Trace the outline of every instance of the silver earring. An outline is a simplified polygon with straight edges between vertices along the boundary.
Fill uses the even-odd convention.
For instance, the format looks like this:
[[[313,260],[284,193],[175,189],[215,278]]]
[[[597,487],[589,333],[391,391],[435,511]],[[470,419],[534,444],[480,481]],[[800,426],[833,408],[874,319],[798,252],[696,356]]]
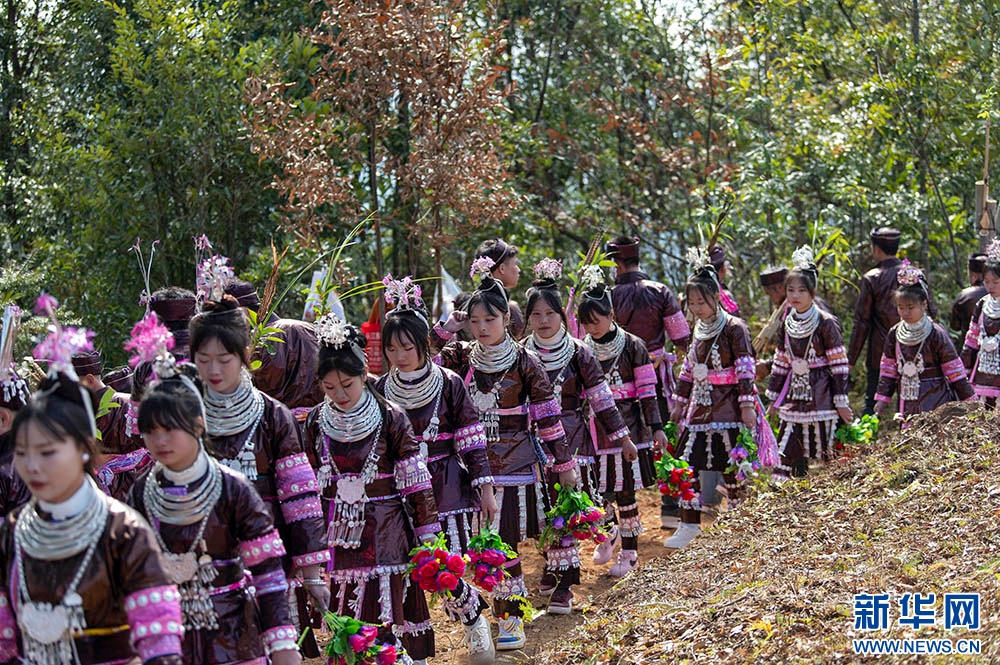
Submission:
[[[82,458],[82,462],[86,463],[90,461],[90,457],[89,453],[83,453]]]

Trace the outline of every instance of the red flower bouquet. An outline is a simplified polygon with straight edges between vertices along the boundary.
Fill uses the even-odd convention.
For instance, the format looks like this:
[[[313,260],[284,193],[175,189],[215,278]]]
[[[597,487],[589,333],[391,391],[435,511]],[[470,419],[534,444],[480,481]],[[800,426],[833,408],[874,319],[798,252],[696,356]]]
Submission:
[[[659,490],[661,494],[678,498],[690,502],[696,496],[693,487],[694,473],[687,462],[673,457],[668,453],[664,453],[659,460],[654,461],[654,465],[659,483]]]
[[[473,568],[473,584],[487,592],[492,592],[504,577],[509,576],[504,567],[508,561],[516,558],[517,554],[506,545],[495,530],[489,527],[481,529],[479,534],[469,540],[467,556],[470,564]]]
[[[543,549],[571,547],[575,544],[593,538],[597,543],[604,542],[607,536],[606,531],[600,524],[604,518],[604,511],[596,506],[587,494],[577,489],[564,487],[556,484],[557,495],[554,508],[546,513],[549,522],[540,535],[539,544]]]
[[[411,580],[418,585],[420,589],[437,597],[442,596],[451,597],[452,592],[457,588],[460,579],[465,572],[467,562],[461,555],[449,553],[444,535],[440,533],[433,543],[422,545],[413,549],[410,553],[411,559],[408,570]]]
[[[332,635],[324,650],[330,665],[393,665],[398,662],[401,652],[393,645],[384,644],[377,640],[379,626],[363,623],[354,619],[327,612],[324,616],[324,620]]]

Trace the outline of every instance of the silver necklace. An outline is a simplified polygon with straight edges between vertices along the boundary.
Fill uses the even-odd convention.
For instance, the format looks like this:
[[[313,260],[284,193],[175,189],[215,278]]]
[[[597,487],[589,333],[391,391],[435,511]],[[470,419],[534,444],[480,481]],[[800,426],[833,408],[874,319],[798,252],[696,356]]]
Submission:
[[[608,342],[604,343],[598,341],[588,334],[584,340],[594,351],[599,361],[605,361],[617,358],[623,352],[626,342],[626,335],[624,330],[621,326],[615,325],[615,337]]]
[[[14,533],[16,563],[18,572],[19,609],[17,617],[22,636],[25,663],[50,665],[79,662],[74,635],[82,633],[86,626],[82,597],[78,594],[78,587],[93,558],[98,543],[105,529],[108,515],[108,504],[89,477],[84,482],[90,484],[87,506],[77,515],[58,522],[48,522],[36,513],[37,500],[33,499],[19,516]],[[25,555],[48,561],[61,560],[81,552],[85,554],[61,600],[57,604],[33,602],[28,591],[24,563]],[[55,549],[51,551],[44,551],[45,543],[52,543]],[[67,536],[75,541],[72,547],[67,547]]]
[[[361,440],[370,434],[375,428],[381,424],[382,414],[375,396],[368,388],[364,386],[362,395],[357,404],[348,411],[339,410],[327,397],[320,410],[319,417],[319,423],[322,431],[336,441],[349,443]]]
[[[785,329],[788,335],[793,338],[800,339],[811,337],[818,327],[820,320],[820,313],[818,307],[813,303],[807,311],[799,314],[793,308],[785,318]]]
[[[341,474],[333,457],[329,454],[330,436],[326,436],[326,446],[324,464],[328,465],[333,475],[337,477],[333,516],[329,524],[327,535],[327,543],[329,547],[342,547],[346,549],[355,549],[360,546],[365,524],[365,506],[369,500],[366,491],[366,485],[374,481],[380,456],[376,452],[382,428],[381,419],[375,428],[368,454],[360,472],[356,474]]]
[[[412,383],[408,383],[403,373],[393,368],[387,376],[385,387],[386,397],[408,411],[422,408],[434,400],[434,405],[432,414],[427,426],[421,436],[421,453],[426,458],[428,454],[429,444],[437,438],[440,424],[439,411],[444,383],[444,374],[440,367],[432,362],[427,362],[427,372]]]
[[[702,341],[708,340],[717,337],[725,327],[728,321],[729,317],[728,313],[720,306],[719,306],[715,317],[708,321],[698,319],[695,323],[693,334],[696,339]]]
[[[204,398],[208,432],[211,436],[226,437],[243,432],[259,421],[264,409],[264,397],[253,385],[249,373],[243,368],[239,385],[233,393],[226,395],[216,392],[210,388],[206,388]]]
[[[211,556],[207,553],[204,535],[208,520],[222,493],[223,484],[220,466],[215,460],[208,459],[203,450],[198,455],[207,459],[207,469],[203,481],[192,492],[180,496],[167,493],[159,483],[158,474],[166,469],[158,462],[148,476],[143,499],[147,511],[153,518],[154,532],[163,553],[164,569],[171,582],[177,585],[181,596],[181,607],[186,629],[197,630],[204,629],[213,630],[218,628],[217,615],[210,594],[209,587],[218,575]],[[159,526],[161,522],[185,526],[200,522],[199,528],[189,547],[182,553],[173,553],[162,537]],[[201,556],[196,555],[200,548]]]
[[[492,374],[506,371],[516,362],[518,346],[508,333],[500,344],[492,346],[485,346],[478,341],[472,342],[469,358],[470,363],[476,370]]]
[[[933,328],[932,320],[925,314],[919,322],[911,325],[904,321],[900,321],[899,327],[897,329],[896,338],[899,343],[905,346],[916,346],[922,344],[930,334]]]
[[[987,317],[996,319],[1000,318],[1000,299],[995,298],[990,295],[985,295],[982,311]]]
[[[528,349],[538,354],[542,362],[543,369],[547,372],[559,371],[566,367],[575,355],[576,347],[565,328],[561,327],[557,334],[547,340],[541,338],[534,332],[525,345]]]
[[[432,362],[427,362],[424,374],[410,381],[398,369],[394,368],[387,375],[385,385],[385,396],[391,401],[409,410],[418,409],[424,407],[440,395],[444,384],[444,375],[440,368]]]
[[[32,558],[51,561],[66,559],[79,553],[86,549],[91,538],[97,537],[103,532],[104,524],[101,518],[107,514],[107,507],[98,488],[90,478],[86,476],[84,483],[92,485],[93,493],[88,492],[86,505],[79,513],[64,520],[52,521],[45,520],[37,513],[37,500],[32,500],[19,516],[16,529],[25,552]]]
[[[552,390],[557,403],[561,404],[562,388],[568,374],[566,370],[576,353],[576,345],[563,326],[558,334],[548,340],[543,340],[534,333],[528,340],[525,346],[538,354],[544,371],[548,374],[554,372],[558,373],[552,381]]]

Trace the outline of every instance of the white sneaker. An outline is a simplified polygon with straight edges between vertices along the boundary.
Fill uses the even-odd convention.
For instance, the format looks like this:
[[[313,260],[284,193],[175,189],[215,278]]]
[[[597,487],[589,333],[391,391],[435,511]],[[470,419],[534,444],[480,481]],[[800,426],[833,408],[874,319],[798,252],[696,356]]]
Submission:
[[[493,665],[495,658],[495,649],[489,623],[482,613],[472,626],[464,625],[465,635],[464,643],[468,645],[469,664],[474,665]]]
[[[675,515],[661,515],[661,529],[675,529],[679,526],[680,522],[680,517]]]
[[[515,650],[524,647],[526,640],[523,624],[523,620],[519,617],[511,616],[507,618],[499,620],[499,632],[496,647],[499,650]]]
[[[626,576],[638,566],[638,560],[637,551],[633,550],[622,550],[618,553],[617,562],[610,567],[609,574],[613,577],[620,578]]]
[[[615,548],[620,539],[620,529],[615,525],[605,541],[597,545],[593,553],[593,563],[600,565],[607,564],[613,557]]]
[[[675,532],[675,533],[664,541],[664,547],[672,549],[684,549],[700,532],[701,528],[699,524],[682,523]]]

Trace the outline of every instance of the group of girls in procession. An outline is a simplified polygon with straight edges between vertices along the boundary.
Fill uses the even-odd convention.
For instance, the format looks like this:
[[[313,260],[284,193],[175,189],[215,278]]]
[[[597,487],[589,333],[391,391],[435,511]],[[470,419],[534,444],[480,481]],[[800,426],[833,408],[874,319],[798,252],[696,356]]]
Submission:
[[[6,309],[2,342],[4,458],[0,459],[6,518],[0,530],[0,663],[244,663],[290,665],[319,652],[312,631],[321,615],[353,618],[346,646],[378,663],[424,662],[435,650],[427,596],[411,559],[423,546],[450,576],[443,610],[464,628],[471,662],[492,663],[496,650],[524,647],[529,585],[549,597],[548,612],[568,615],[581,572],[581,537],[550,538],[552,507],[568,495],[605,513],[592,560],[618,578],[636,569],[642,526],[636,492],[658,484],[655,455],[674,455],[695,471],[679,494],[681,523],[664,545],[682,549],[698,535],[703,507],[697,471],[720,472],[730,508],[740,497],[735,451],[756,448],[759,463],[779,477],[804,476],[811,461],[829,457],[837,425],[855,417],[848,403],[849,362],[838,318],[817,305],[818,270],[808,247],[796,252],[786,277],[764,408],[755,383],[757,361],[751,337],[705,248],[688,253],[692,269],[682,294],[691,327],[667,289],[656,355],[616,317],[614,290],[599,267],[586,266],[568,306],[560,289],[561,263],[543,259],[521,308],[508,298],[518,278],[517,248],[493,240],[471,268],[478,287],[458,310],[434,324],[412,279],[384,279],[387,312],[380,348],[390,367],[380,378],[369,375],[367,339],[359,329],[329,313],[309,327],[273,322],[284,334],[286,379],[271,382],[297,395],[294,405],[280,402],[255,384],[252,331],[245,309],[258,303],[244,284],[227,279],[220,256],[205,262],[198,295],[179,289],[163,290],[126,345],[134,370],[131,396],[95,383],[89,332],[59,324],[54,299],[43,295],[38,310],[51,318],[50,334],[35,350],[49,371],[32,396],[10,362],[18,311]],[[895,305],[901,320],[887,331],[874,407],[880,415],[894,402],[903,419],[953,400],[983,397],[992,405],[1000,394],[1000,244],[988,251],[984,296],[976,306],[960,355],[943,328],[928,316],[929,290],[922,271],[903,262],[896,276]],[[540,579],[526,579],[519,554],[532,539],[541,539],[545,565]],[[499,569],[488,586],[463,574],[467,553],[477,565]],[[665,332],[685,354],[675,373],[664,347]],[[669,418],[680,436],[671,442],[665,427]],[[495,642],[485,610],[500,624]],[[777,437],[766,419],[778,420]]]

